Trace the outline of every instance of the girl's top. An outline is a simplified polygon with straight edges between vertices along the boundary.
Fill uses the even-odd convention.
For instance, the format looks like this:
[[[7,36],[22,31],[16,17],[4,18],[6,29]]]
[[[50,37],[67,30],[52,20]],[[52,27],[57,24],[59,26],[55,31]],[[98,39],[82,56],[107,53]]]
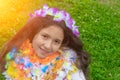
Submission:
[[[78,70],[74,63],[76,62],[76,53],[72,50],[71,49],[67,50],[59,51],[45,58],[41,58],[37,56],[33,48],[32,49],[32,45],[29,40],[26,40],[21,46],[19,51],[16,51],[15,47],[11,52],[9,52],[6,56],[6,60],[7,62],[5,66],[6,70],[3,73],[4,77],[5,75],[6,80],[85,80],[84,74],[83,74],[82,70]]]

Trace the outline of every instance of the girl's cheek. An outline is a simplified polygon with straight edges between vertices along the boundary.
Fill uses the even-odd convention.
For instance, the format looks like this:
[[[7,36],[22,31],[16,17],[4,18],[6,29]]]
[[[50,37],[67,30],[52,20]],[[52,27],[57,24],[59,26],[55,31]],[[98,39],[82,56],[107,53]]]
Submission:
[[[60,46],[56,46],[58,47],[55,47],[55,52],[59,50],[60,48]]]

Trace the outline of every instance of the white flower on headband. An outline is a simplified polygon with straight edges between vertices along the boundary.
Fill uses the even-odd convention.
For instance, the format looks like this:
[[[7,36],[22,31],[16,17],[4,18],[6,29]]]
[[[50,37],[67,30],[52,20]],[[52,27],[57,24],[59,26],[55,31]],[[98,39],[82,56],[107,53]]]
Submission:
[[[77,37],[78,35],[79,37],[80,33],[78,29],[80,27],[76,26],[75,25],[75,21],[71,18],[70,14],[65,11],[60,10],[56,8],[50,8],[46,5],[44,5],[43,8],[44,9],[36,10],[34,14],[31,14],[31,17],[38,16],[46,17],[44,16],[49,15],[50,15],[54,17],[53,20],[55,21],[59,21],[57,22],[64,20],[66,24],[66,26],[70,28]]]

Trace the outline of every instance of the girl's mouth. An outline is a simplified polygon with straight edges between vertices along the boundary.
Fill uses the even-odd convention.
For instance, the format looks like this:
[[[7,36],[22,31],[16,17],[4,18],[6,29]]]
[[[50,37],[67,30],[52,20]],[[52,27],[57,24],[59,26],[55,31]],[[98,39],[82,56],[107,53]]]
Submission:
[[[41,53],[49,54],[50,52],[39,47],[39,49],[43,52]]]

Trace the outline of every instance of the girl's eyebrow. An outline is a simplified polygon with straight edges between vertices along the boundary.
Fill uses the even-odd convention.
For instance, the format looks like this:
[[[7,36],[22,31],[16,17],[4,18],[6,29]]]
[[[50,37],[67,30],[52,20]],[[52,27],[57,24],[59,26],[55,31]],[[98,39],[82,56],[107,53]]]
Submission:
[[[49,36],[49,34],[44,32],[43,31],[42,35],[46,35]]]

